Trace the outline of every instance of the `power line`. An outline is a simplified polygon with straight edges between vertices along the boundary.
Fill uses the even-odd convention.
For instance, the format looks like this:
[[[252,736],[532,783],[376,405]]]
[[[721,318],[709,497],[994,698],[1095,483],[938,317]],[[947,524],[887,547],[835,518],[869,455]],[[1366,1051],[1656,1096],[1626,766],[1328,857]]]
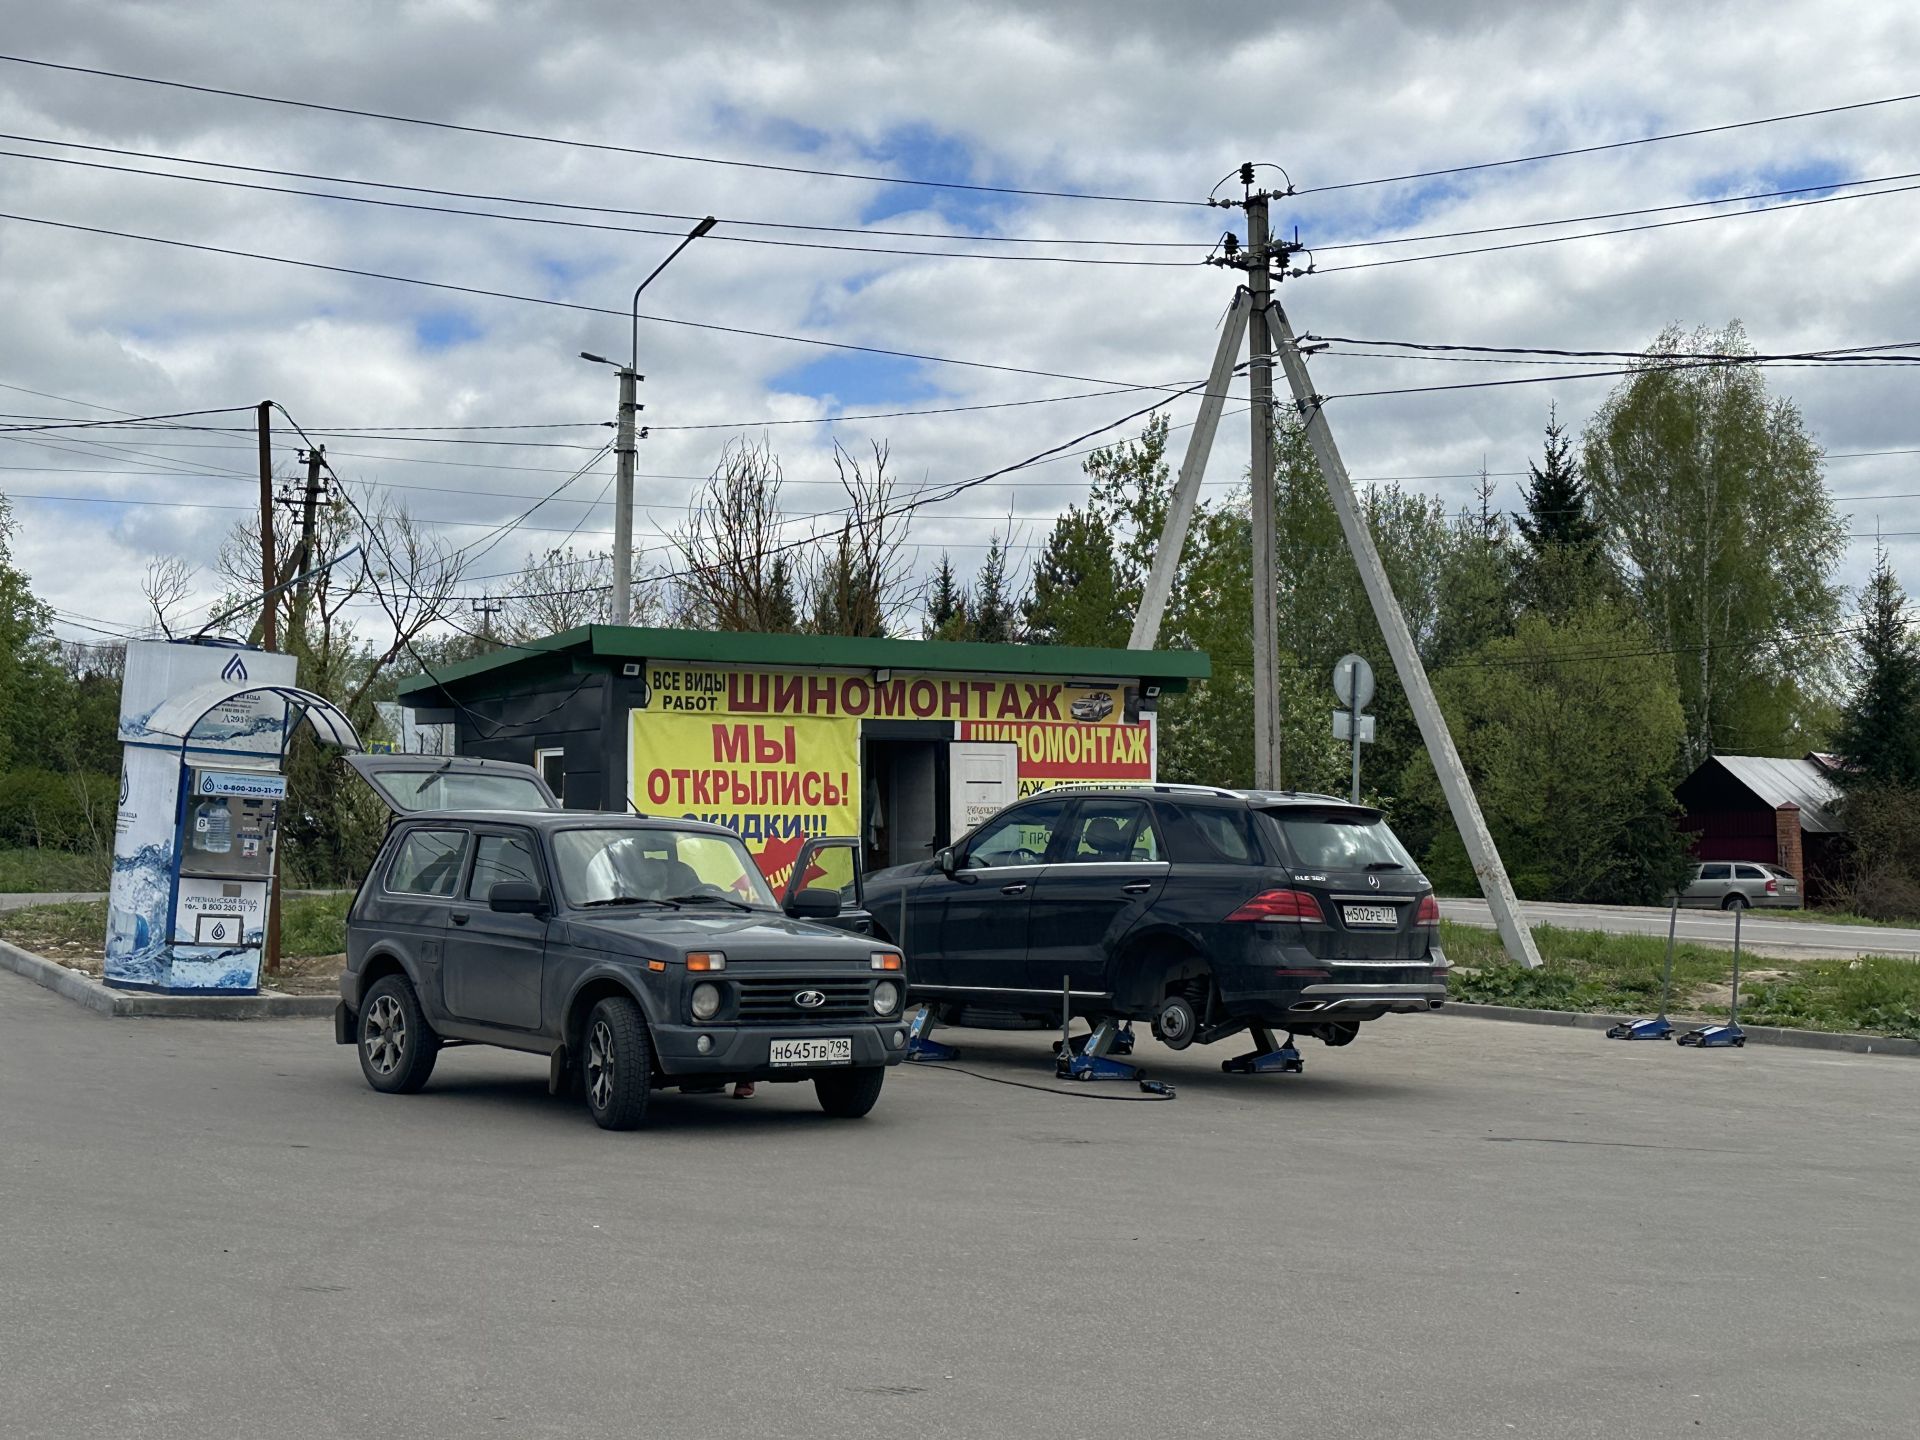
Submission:
[[[0,211],[0,219],[69,231],[137,241],[168,247],[287,266],[584,313],[629,318],[629,312],[605,307],[317,262]],[[1126,388],[1132,383],[1098,377],[925,354],[647,314],[636,317],[650,323],[928,363]],[[1169,390],[1173,387],[1142,385],[1132,388]]]
[[[676,221],[682,226],[704,219],[702,215],[560,201],[396,183],[265,166],[257,166],[113,146],[0,132],[0,140],[231,171],[450,198],[586,213]],[[1023,236],[955,231],[904,230],[873,226],[845,226],[720,216],[717,223],[732,227],[853,235],[869,238],[896,238],[979,243],[1190,250],[1207,241],[1167,241],[1078,236]]]
[[[1510,167],[1548,160],[1604,152],[1796,120],[1886,106],[1920,99],[1919,92],[1733,122],[1501,159],[1311,187],[1294,192],[1299,195],[1326,193]]]
[[[1422,261],[1499,252],[1732,219],[1776,214],[1793,209],[1883,197],[1920,190],[1920,183],[1873,191],[1785,202],[1752,210],[1730,211],[1564,235],[1361,262],[1345,265],[1310,267],[1307,273],[1329,274],[1417,263]]]
[[[1895,181],[1920,178],[1920,172],[1903,172],[1888,176],[1831,181],[1821,184],[1608,212],[1450,231],[1386,237],[1311,246],[1315,253],[1469,237],[1599,221],[1769,199],[1871,185],[1890,184]]]
[[[680,232],[671,229],[489,211],[283,186],[211,176],[171,173],[64,157],[0,150],[0,157],[226,188],[412,211],[589,231],[678,237]],[[710,238],[720,242],[816,251],[1023,263],[1062,263],[1143,268],[1191,268],[1204,263],[1201,259],[1167,260],[1098,257],[1066,254],[1002,254],[800,240],[754,235],[731,235],[714,230]]]
[[[129,82],[239,100],[445,131],[578,149],[766,172],[956,191],[1145,205],[1205,208],[1204,201],[991,185],[837,170],[707,156],[474,125],[258,93],[0,53],[0,60],[42,69]]]

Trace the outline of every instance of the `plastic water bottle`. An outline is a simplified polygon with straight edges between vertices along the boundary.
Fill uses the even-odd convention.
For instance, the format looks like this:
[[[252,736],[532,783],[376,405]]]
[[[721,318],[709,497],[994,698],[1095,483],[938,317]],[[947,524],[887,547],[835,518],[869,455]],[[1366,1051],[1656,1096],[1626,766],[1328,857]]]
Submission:
[[[231,812],[223,799],[197,806],[194,820],[195,848],[211,854],[226,854],[231,850],[232,842]]]

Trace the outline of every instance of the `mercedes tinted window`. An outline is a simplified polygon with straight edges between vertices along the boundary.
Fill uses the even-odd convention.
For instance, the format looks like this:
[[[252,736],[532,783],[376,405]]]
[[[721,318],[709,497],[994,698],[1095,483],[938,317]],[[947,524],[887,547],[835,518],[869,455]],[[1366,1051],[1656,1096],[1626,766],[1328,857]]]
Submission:
[[[965,868],[1002,867],[1039,864],[1044,859],[1064,810],[1064,801],[1052,800],[1018,807],[989,822],[967,846]]]
[[[1310,871],[1415,870],[1415,864],[1377,812],[1343,811],[1274,810],[1261,813],[1284,835],[1287,848],[1300,866]]]
[[[1243,808],[1188,806],[1161,804],[1158,808],[1168,846],[1168,858],[1186,863],[1250,865],[1258,863],[1258,849],[1251,831],[1251,813]]]
[[[1081,803],[1069,830],[1060,858],[1068,863],[1108,863],[1135,860],[1155,860],[1159,858],[1147,806],[1141,801],[1090,799]]]

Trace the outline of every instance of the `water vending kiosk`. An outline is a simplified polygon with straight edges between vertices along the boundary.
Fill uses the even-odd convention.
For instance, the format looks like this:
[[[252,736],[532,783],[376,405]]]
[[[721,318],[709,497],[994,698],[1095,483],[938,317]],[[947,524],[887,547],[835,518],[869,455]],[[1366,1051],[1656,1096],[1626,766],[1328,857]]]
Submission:
[[[304,722],[323,745],[359,749],[351,724],[329,701],[294,685],[294,657],[222,646],[138,641],[129,643],[120,722],[123,771],[110,893],[104,979],[113,987],[183,993],[253,994],[257,990],[272,902],[280,806],[285,797],[284,755],[292,736]]]

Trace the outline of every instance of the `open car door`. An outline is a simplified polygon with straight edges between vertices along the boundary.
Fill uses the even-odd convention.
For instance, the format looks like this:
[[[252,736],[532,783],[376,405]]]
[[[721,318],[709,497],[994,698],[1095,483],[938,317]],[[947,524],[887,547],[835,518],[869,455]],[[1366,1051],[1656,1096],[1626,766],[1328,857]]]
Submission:
[[[519,763],[458,756],[353,753],[343,757],[397,817],[415,813],[449,810],[539,811],[560,809],[560,803],[533,767]]]
[[[783,910],[790,914],[799,914],[805,906],[800,897],[808,891],[837,891],[841,908],[833,915],[810,915],[805,917],[859,934],[872,933],[872,915],[866,910],[860,839],[852,836],[809,837],[798,853],[779,896]]]

